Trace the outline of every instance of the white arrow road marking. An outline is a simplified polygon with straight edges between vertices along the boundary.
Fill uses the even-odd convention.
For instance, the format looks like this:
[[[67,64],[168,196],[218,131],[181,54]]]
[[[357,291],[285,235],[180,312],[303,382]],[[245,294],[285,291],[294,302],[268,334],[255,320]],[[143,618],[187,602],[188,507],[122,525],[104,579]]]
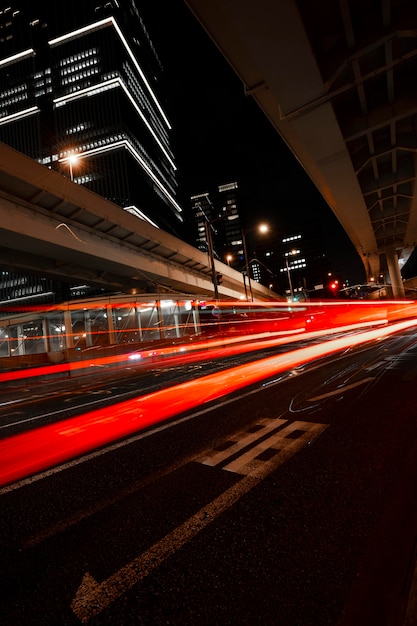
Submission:
[[[283,453],[279,452],[269,461],[257,466],[253,474],[247,475],[213,501],[202,508],[194,515],[139,556],[101,583],[97,582],[89,572],[86,573],[71,603],[71,609],[82,623],[86,623],[101,612],[156,568],[167,558],[172,555],[235,503],[299,449],[301,444]],[[308,440],[303,436],[303,445],[313,440],[326,429],[328,425],[308,423],[309,429]],[[297,440],[292,441],[296,444]]]
[[[375,380],[375,377],[368,377],[361,380],[351,384],[342,386],[328,393],[313,397],[308,399],[308,401],[316,401],[324,399],[335,395],[339,395],[343,393],[356,387]]]

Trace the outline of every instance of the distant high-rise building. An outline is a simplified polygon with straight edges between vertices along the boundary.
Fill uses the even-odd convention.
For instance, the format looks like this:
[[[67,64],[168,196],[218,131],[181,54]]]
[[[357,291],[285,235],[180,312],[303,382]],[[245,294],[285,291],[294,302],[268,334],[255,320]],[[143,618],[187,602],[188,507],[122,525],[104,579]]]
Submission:
[[[239,188],[236,182],[218,186],[214,191],[202,193],[191,197],[191,208],[195,224],[195,244],[201,251],[207,251],[206,224],[210,227],[212,235],[214,254],[218,259],[239,270],[244,268],[244,258],[242,228],[239,212]]]
[[[0,140],[113,202],[137,216],[183,239],[183,211],[177,200],[177,186],[175,158],[170,144],[170,124],[163,105],[166,100],[163,81],[163,68],[146,26],[143,11],[147,9],[145,0],[73,0],[66,2],[47,0],[0,0]],[[2,294],[13,300],[32,296],[40,298],[50,290],[50,284],[40,278],[28,281],[8,270],[1,275]],[[69,295],[71,286],[67,285],[63,291]]]
[[[137,216],[180,236],[182,232],[182,209],[177,200],[176,164],[170,141],[170,124],[162,105],[165,101],[162,66],[145,24],[141,9],[142,0],[72,0],[68,2],[56,2],[49,0],[0,0],[0,140],[112,201]]]
[[[315,292],[319,292],[328,280],[328,276],[331,271],[331,267],[319,223],[313,219],[304,221],[299,225],[294,224],[283,226],[279,229],[281,234],[278,238],[273,228],[264,235],[257,237],[254,255],[254,259],[251,264],[251,271],[254,279],[263,284],[269,286],[277,293],[295,296],[298,299],[314,297]]]

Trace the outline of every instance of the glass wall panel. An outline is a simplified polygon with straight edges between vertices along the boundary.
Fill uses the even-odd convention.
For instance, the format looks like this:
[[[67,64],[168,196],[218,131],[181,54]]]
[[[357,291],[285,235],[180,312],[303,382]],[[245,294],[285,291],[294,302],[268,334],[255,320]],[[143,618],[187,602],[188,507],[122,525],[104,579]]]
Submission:
[[[96,309],[87,309],[71,311],[71,317],[73,340],[74,347],[81,350],[89,347],[109,345],[107,317],[107,312],[104,307]]]
[[[91,337],[91,346],[109,346],[109,337],[107,316],[107,312],[106,308],[100,308],[98,309],[93,309],[86,312],[88,314],[87,318]]]
[[[9,337],[9,327],[0,327],[0,357],[6,357],[10,356]]]
[[[141,341],[153,341],[161,338],[160,325],[160,320],[158,310],[158,302],[142,303],[137,303],[138,327],[139,325],[140,331]]]
[[[113,307],[113,315],[115,334],[116,343],[121,344],[141,341],[141,330],[136,309],[136,303],[131,303],[121,306]]]
[[[10,350],[10,355],[15,356],[24,355],[23,348],[22,329],[21,325],[17,326],[9,326]]]
[[[21,340],[23,344],[22,349],[22,353],[27,355],[29,354],[46,353],[46,346],[43,331],[43,323],[41,319],[37,319],[23,324],[21,326]]]
[[[175,338],[192,335],[197,331],[195,316],[192,301],[185,301],[161,300],[161,310],[163,321],[164,334],[166,338]]]
[[[66,342],[66,330],[63,315],[57,315],[51,316],[46,319],[46,323],[45,325],[48,331],[49,348],[51,352],[59,351],[64,349],[67,347]]]

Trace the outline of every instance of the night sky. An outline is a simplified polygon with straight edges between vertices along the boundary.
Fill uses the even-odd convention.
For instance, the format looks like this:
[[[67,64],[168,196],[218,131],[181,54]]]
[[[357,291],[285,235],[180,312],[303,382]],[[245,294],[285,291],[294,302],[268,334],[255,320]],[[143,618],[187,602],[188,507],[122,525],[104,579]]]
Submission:
[[[170,100],[165,107],[173,127],[173,145],[179,170],[180,195],[179,200],[184,207],[188,206],[190,195],[212,190],[218,185],[237,181],[241,191],[241,207],[246,227],[250,227],[262,220],[267,220],[279,239],[288,234],[288,225],[300,223],[312,217],[321,223],[333,272],[353,284],[365,280],[362,262],[337,219],[305,172],[252,98],[245,96],[243,85],[220,52],[182,0],[149,0],[144,3],[148,13],[146,22],[164,67]]]

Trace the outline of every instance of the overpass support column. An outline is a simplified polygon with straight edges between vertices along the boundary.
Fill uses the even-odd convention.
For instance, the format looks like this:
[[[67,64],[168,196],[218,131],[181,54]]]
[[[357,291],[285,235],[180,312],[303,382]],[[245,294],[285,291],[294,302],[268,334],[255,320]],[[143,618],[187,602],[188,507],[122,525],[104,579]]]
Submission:
[[[75,347],[74,346],[74,340],[72,332],[72,322],[71,311],[69,310],[65,310],[64,313],[65,339],[66,337],[66,347],[67,349]]]
[[[106,307],[108,330],[109,344],[112,345],[116,343],[115,329],[114,327],[113,308],[111,304],[107,304]]]
[[[398,260],[398,256],[395,250],[386,251],[387,262],[394,298],[404,298],[405,294],[404,287],[399,266]]]

